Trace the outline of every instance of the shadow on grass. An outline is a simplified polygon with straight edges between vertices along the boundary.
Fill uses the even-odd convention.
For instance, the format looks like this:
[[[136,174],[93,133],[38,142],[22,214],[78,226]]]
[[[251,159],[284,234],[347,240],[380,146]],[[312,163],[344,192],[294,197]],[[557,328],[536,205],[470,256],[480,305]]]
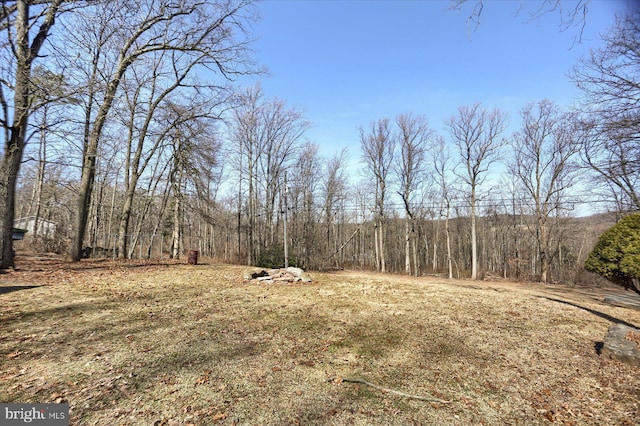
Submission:
[[[595,352],[596,350],[597,355],[602,355],[602,351],[604,347],[604,342],[600,341],[596,342],[595,342],[594,346]]]
[[[553,298],[552,297],[538,296],[544,299],[564,304],[578,308],[597,316],[613,323],[620,324],[630,327],[634,328],[638,328],[636,325],[602,312],[582,306],[575,303],[564,300]]]
[[[117,259],[105,258],[103,259],[86,259],[86,260],[74,263],[68,263],[65,269],[73,271],[99,270],[106,269],[111,269],[115,267],[119,267],[125,269],[131,269],[149,267],[162,267],[169,268],[184,265],[185,263],[174,262],[170,263],[166,263],[155,260],[150,260],[132,261],[128,259]]]
[[[26,290],[41,287],[40,285],[27,285],[25,286],[0,286],[0,295],[22,290]]]

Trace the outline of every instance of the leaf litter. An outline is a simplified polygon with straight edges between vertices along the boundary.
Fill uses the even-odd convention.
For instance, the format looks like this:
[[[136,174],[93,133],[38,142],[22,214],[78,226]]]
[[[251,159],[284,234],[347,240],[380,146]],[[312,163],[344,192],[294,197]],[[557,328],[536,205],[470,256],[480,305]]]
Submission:
[[[24,288],[0,293],[0,359],[3,365],[0,386],[0,402],[68,402],[71,408],[71,424],[119,425],[298,424],[635,424],[640,415],[638,368],[600,357],[596,347],[610,325],[609,317],[640,325],[640,312],[604,304],[577,289],[503,282],[482,283],[347,272],[314,275],[314,282],[263,286],[242,281],[247,268],[218,264],[187,266],[176,262],[86,261],[73,265],[50,259],[21,265],[23,269],[0,275],[1,288]],[[428,402],[402,396],[428,395],[452,403]]]

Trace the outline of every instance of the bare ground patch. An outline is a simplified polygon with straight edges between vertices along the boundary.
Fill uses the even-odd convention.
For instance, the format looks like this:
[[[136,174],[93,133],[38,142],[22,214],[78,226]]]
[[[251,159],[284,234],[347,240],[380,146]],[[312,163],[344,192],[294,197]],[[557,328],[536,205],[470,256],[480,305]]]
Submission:
[[[73,265],[46,258],[21,265],[23,269],[0,276],[0,402],[69,402],[74,425],[335,424],[566,424],[636,424],[640,414],[640,372],[638,368],[599,357],[597,348],[612,320],[640,325],[640,311],[603,304],[590,293],[562,287],[454,281],[359,273],[313,274],[313,284],[247,284],[242,278],[247,268],[218,264],[190,266],[173,263],[86,261]],[[453,403],[424,402],[338,379],[355,378],[411,395],[430,395]]]

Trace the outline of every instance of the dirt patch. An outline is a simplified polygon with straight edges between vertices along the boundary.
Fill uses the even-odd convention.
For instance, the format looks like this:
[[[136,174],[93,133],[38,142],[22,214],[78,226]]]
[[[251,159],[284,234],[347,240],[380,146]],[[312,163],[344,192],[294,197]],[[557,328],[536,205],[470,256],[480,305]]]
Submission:
[[[186,265],[173,262],[158,263],[105,261],[85,261],[72,265],[51,259],[19,263],[20,270],[0,275],[0,287],[20,289],[0,294],[0,402],[69,402],[71,409],[71,424],[121,425],[295,424],[541,424],[552,421],[570,424],[635,424],[640,416],[638,368],[602,357],[595,350],[613,321],[640,325],[639,311],[604,304],[598,297],[568,287],[528,285],[503,282],[476,282],[357,273],[313,274],[313,283],[263,286],[244,282],[246,268],[217,264]],[[404,397],[400,394],[435,397],[452,403],[430,402]]]

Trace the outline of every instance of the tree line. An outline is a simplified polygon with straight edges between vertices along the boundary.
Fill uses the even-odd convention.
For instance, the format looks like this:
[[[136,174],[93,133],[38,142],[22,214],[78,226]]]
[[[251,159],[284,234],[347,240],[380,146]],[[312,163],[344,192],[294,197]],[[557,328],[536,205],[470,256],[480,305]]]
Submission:
[[[322,159],[318,145],[304,136],[310,125],[300,110],[288,106],[284,100],[266,97],[260,86],[237,87],[236,77],[262,71],[252,60],[250,27],[255,18],[254,5],[247,1],[202,0],[137,2],[117,1],[78,2],[61,0],[37,3],[19,1],[3,7],[1,120],[5,142],[0,171],[2,269],[13,265],[12,227],[16,218],[26,217],[56,223],[55,233],[28,236],[34,249],[64,252],[75,262],[84,256],[143,257],[179,257],[188,249],[198,249],[204,256],[251,265],[276,265],[283,262],[286,242],[291,264],[313,269],[359,268],[419,275],[434,273],[477,279],[489,275],[545,281],[572,279],[603,229],[589,227],[591,219],[576,217],[575,207],[596,203],[619,214],[640,210],[637,188],[640,175],[639,11],[631,8],[602,39],[603,47],[580,60],[570,77],[584,93],[578,108],[566,108],[546,100],[536,100],[522,107],[517,132],[506,134],[508,118],[504,112],[477,103],[459,107],[445,123],[445,131],[439,134],[426,116],[411,111],[361,124],[358,141],[354,141],[361,179],[354,179],[352,153],[346,149]]]

